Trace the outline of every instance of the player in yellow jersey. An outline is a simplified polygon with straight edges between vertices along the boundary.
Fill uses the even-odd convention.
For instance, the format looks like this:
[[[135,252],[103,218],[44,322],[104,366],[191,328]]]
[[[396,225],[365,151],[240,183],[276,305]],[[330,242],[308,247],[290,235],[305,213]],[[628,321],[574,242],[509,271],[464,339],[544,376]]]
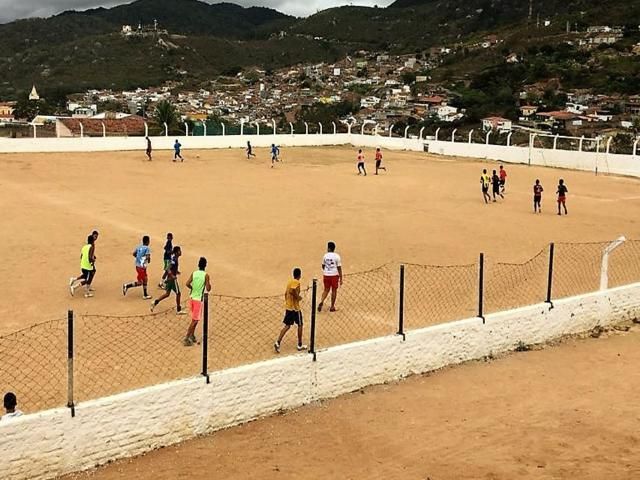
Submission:
[[[307,346],[302,344],[303,326],[303,319],[300,304],[302,298],[300,292],[301,269],[296,267],[293,271],[293,278],[287,284],[284,297],[285,299],[285,315],[283,320],[284,326],[281,331],[278,338],[274,344],[275,353],[280,353],[281,342],[286,334],[293,325],[297,324],[297,351],[307,350]]]
[[[81,286],[85,286],[85,298],[94,297],[90,290],[91,281],[94,273],[95,251],[94,247],[95,239],[94,235],[89,235],[87,239],[87,243],[82,247],[80,259],[81,274],[79,277],[70,279],[69,284],[70,294],[74,297],[75,289]]]
[[[480,181],[482,188],[483,197],[486,204],[490,202],[491,201],[491,197],[489,193],[489,187],[491,184],[491,177],[487,174],[487,170],[483,168],[483,172],[480,178]]]

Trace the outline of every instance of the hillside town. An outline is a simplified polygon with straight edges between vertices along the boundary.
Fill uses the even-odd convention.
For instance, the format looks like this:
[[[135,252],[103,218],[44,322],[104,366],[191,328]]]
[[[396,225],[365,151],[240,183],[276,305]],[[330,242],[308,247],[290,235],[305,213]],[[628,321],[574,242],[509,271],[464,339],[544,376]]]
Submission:
[[[146,119],[152,118],[156,105],[165,100],[174,106],[182,122],[197,126],[212,119],[230,125],[276,125],[287,132],[293,123],[299,129],[306,112],[318,106],[328,108],[345,103],[352,107],[335,119],[338,123],[371,124],[380,132],[388,132],[394,126],[426,125],[462,125],[473,123],[455,91],[444,82],[433,81],[431,73],[458,52],[505,48],[499,35],[487,35],[478,42],[431,48],[419,54],[399,55],[361,50],[334,63],[305,64],[272,71],[257,68],[243,69],[234,76],[220,76],[197,88],[191,88],[176,80],[160,86],[124,91],[90,89],[85,92],[69,95],[64,109],[52,115],[36,115],[32,118],[21,118],[15,113],[16,102],[0,102],[0,125],[55,126],[55,135],[62,136],[115,134],[142,134]],[[638,132],[640,125],[640,95],[598,94],[588,89],[564,91],[554,79],[525,86],[518,95],[518,118],[491,115],[475,120],[482,131],[506,133],[516,130],[590,136],[594,132]],[[625,36],[621,27],[592,26],[564,43],[584,49],[615,44]],[[121,34],[126,37],[154,35],[161,41],[166,33],[154,20],[153,27],[123,25]],[[565,99],[561,108],[550,109],[542,99],[549,87]],[[506,64],[522,62],[522,55],[507,52],[503,57]],[[38,89],[47,85],[34,85],[29,97],[29,101],[40,101]],[[630,54],[640,58],[640,42]],[[309,118],[312,131],[323,128]],[[544,20],[541,25],[546,26],[551,22]]]

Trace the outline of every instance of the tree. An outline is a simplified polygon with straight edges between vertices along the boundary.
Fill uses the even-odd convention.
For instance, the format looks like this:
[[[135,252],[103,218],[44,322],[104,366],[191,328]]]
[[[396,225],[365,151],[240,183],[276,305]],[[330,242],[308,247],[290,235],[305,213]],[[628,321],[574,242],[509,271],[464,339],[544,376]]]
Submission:
[[[177,122],[178,120],[178,114],[175,108],[171,103],[166,100],[161,100],[156,106],[154,114],[154,118],[159,126],[164,126],[165,122],[168,127],[170,131]]]

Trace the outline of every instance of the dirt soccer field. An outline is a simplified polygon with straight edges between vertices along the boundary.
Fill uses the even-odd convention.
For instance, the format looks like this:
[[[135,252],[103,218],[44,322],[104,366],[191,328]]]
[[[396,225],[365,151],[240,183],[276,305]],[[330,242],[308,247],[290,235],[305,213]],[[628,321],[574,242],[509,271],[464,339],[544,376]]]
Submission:
[[[173,298],[165,301],[153,317],[140,289],[122,297],[121,285],[136,279],[132,252],[144,234],[151,235],[150,294],[158,297],[164,239],[168,230],[174,234],[174,245],[182,246],[182,285],[202,255],[208,258],[216,296],[270,296],[252,300],[217,297],[212,302],[208,372],[274,357],[273,342],[281,326],[284,288],[294,266],[302,267],[304,285],[321,276],[320,263],[328,240],[336,241],[347,275],[390,263],[394,264],[363,275],[347,276],[338,301],[338,312],[319,314],[316,341],[317,349],[397,332],[396,286],[397,262],[467,266],[443,269],[407,266],[405,326],[410,329],[477,315],[477,257],[483,250],[489,262],[522,262],[540,254],[524,266],[490,264],[486,270],[485,313],[541,302],[546,298],[547,253],[541,250],[550,242],[588,242],[611,240],[623,234],[628,238],[640,238],[640,181],[633,179],[523,166],[509,166],[506,199],[486,206],[478,183],[482,168],[497,169],[497,164],[436,157],[421,153],[385,152],[388,172],[373,176],[372,151],[367,151],[369,177],[356,175],[355,148],[284,148],[281,164],[271,169],[267,150],[257,150],[258,158],[248,161],[240,150],[185,151],[185,163],[172,163],[169,152],[156,152],[154,162],[147,162],[143,152],[0,156],[0,200],[4,208],[0,223],[5,254],[0,273],[6,280],[0,306],[0,340],[0,390],[15,389],[26,412],[67,404],[66,310],[75,311],[75,402],[198,374],[201,370],[201,349],[181,346],[189,317],[176,317]],[[602,243],[586,247],[558,249],[554,273],[554,299],[598,289]],[[99,230],[94,298],[70,297],[67,285],[70,276],[79,274],[79,251],[93,229]],[[617,285],[640,280],[640,245],[639,241],[612,257],[611,273]],[[567,181],[569,217],[555,214],[555,186],[560,175]],[[532,184],[537,177],[545,187],[542,215],[532,213]],[[292,333],[283,343],[282,354],[297,353]],[[11,336],[5,334],[51,319],[60,319]],[[309,312],[308,292],[303,307]]]
[[[354,148],[284,148],[283,163],[271,170],[267,150],[258,150],[258,159],[247,160],[240,150],[185,151],[185,163],[171,163],[169,152],[157,152],[153,162],[145,162],[144,152],[109,153],[0,155],[0,188],[2,245],[5,251],[0,273],[5,280],[0,308],[0,335],[52,318],[64,317],[69,307],[79,313],[118,315],[148,313],[148,303],[141,300],[141,291],[132,291],[123,299],[121,284],[136,279],[132,251],[145,233],[151,235],[152,259],[150,270],[153,296],[161,273],[163,243],[167,231],[174,232],[174,244],[182,246],[183,283],[201,255],[207,256],[216,294],[243,296],[280,294],[294,265],[303,268],[303,281],[322,275],[319,267],[328,239],[336,242],[347,272],[363,271],[395,260],[439,265],[474,263],[482,250],[491,258],[508,262],[526,261],[551,241],[604,241],[621,235],[640,239],[640,184],[639,180],[523,166],[508,166],[507,199],[485,206],[478,183],[483,163],[404,152],[386,152],[387,173],[373,176],[373,151],[367,151],[369,177],[357,177]],[[79,251],[93,229],[99,230],[94,299],[84,299],[81,294],[72,299],[66,287],[70,276],[79,274]],[[555,213],[555,188],[560,175],[567,181],[569,216],[560,218]],[[537,177],[545,187],[542,216],[532,214],[531,187]],[[487,168],[497,168],[497,163],[486,163]]]
[[[493,480],[533,479],[629,480],[640,478],[640,460],[637,453],[640,442],[640,407],[636,399],[640,383],[640,330],[598,339],[571,340],[558,347],[512,355],[496,361],[472,363],[390,385],[374,387],[334,400],[224,431],[85,474],[71,475],[72,479],[110,480],[134,478],[144,480],[189,478],[195,480],[215,478],[246,479],[306,479]]]

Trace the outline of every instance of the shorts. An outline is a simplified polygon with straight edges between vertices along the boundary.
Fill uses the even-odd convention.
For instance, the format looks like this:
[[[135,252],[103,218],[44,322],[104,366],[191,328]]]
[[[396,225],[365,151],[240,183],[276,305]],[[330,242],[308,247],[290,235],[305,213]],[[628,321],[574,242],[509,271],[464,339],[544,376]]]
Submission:
[[[365,166],[365,163],[363,162],[358,162],[357,167],[358,169],[363,168],[364,170]]]
[[[334,276],[328,276],[324,275],[323,280],[324,288],[328,290],[330,289],[333,290],[337,290],[339,287],[339,277],[338,275]]]
[[[558,203],[565,203],[566,199],[566,196],[559,196],[558,199]]]
[[[189,299],[189,306],[191,313],[191,317],[193,321],[198,321],[202,320],[204,302],[199,300]]]
[[[169,259],[164,259],[164,271],[166,272],[168,270],[171,263],[171,260]]]
[[[152,152],[152,151],[151,149],[147,149],[146,152],[147,155],[150,156]]]
[[[147,269],[143,267],[138,267],[137,265],[136,269],[137,275],[137,282],[139,283],[146,284],[148,280]]]
[[[501,186],[505,186],[506,180],[507,179],[502,179],[499,181],[499,185]]]
[[[171,279],[167,278],[165,281],[165,291],[169,293],[172,291],[176,293],[176,295],[180,294],[180,291],[178,283],[176,279],[175,278]]]
[[[541,203],[541,198],[543,197],[539,196],[534,196],[533,200],[535,201],[533,202],[538,204]]]
[[[501,192],[500,191],[499,185],[495,185],[494,187],[493,185],[493,193],[497,194]]]
[[[488,193],[488,191],[489,187],[487,186],[483,186],[482,188],[482,192],[484,193]]]
[[[87,285],[91,285],[91,283],[95,274],[94,270],[89,270],[81,269],[81,274],[79,278],[85,279],[84,280]]]
[[[376,160],[376,168],[380,168],[382,161],[383,160]]]
[[[301,326],[303,325],[303,321],[302,312],[300,311],[287,310],[284,317],[283,322],[286,325],[291,326],[295,324]]]

